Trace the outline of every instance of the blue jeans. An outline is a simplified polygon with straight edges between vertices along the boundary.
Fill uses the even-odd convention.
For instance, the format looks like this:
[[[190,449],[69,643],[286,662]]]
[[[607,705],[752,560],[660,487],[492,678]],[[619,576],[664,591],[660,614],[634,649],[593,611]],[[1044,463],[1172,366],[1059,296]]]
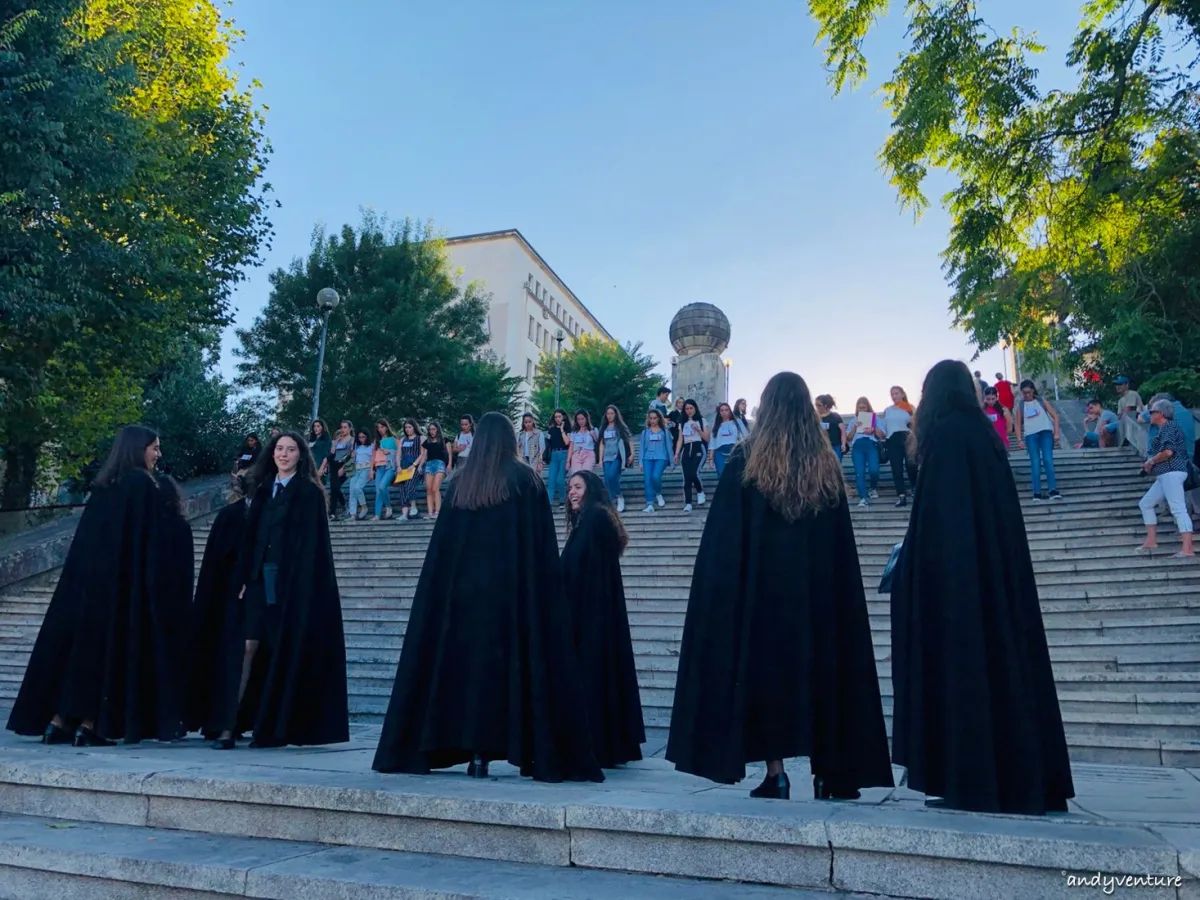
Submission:
[[[620,459],[613,459],[603,461],[604,481],[611,498],[615,500],[616,498],[621,496],[621,478],[622,464]]]
[[[1032,487],[1033,493],[1038,494],[1041,490],[1041,474],[1044,465],[1048,490],[1052,492],[1056,490],[1056,480],[1053,459],[1054,436],[1052,431],[1047,430],[1031,434],[1026,434],[1024,438],[1031,463]]]
[[[375,470],[375,516],[380,517],[384,508],[391,509],[390,487],[396,475],[396,469],[392,467],[382,467]]]
[[[854,468],[857,493],[861,499],[867,499],[869,490],[877,490],[879,478],[879,456],[877,442],[870,438],[862,438],[853,442],[851,449]]]
[[[662,493],[662,479],[667,466],[667,460],[659,459],[652,459],[643,461],[644,486],[647,505],[653,503],[655,498]]]
[[[733,448],[733,445],[725,445],[713,450],[713,457],[718,483],[724,470],[729,454]]]
[[[349,511],[352,516],[357,515],[359,508],[366,510],[366,500],[364,491],[370,471],[364,467],[355,470],[349,482]]]
[[[548,493],[550,502],[554,503],[557,496],[561,495],[565,501],[566,495],[566,468],[568,451],[564,449],[551,452],[550,456],[548,482]]]

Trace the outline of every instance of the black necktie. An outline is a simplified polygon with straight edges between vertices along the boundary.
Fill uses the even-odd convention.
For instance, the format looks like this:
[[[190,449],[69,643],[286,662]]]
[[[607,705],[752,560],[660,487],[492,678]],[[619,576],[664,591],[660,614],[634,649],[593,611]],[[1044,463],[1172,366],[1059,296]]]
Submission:
[[[280,491],[283,487],[283,483],[279,481],[276,481],[273,492],[272,499],[273,499],[278,495]]]

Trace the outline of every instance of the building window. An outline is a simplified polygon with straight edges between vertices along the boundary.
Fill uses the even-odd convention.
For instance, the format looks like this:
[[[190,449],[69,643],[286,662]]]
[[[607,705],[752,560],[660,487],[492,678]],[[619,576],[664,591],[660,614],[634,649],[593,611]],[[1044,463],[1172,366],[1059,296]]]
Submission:
[[[535,343],[540,345],[542,338],[543,329],[539,322],[536,327],[536,332]]]
[[[526,286],[527,288],[534,283],[534,277],[532,273],[528,273],[527,278]]]
[[[535,297],[540,297],[541,291],[541,287],[540,282],[536,282],[535,292]]]
[[[525,379],[528,383],[532,384],[533,380],[534,369],[533,362],[527,359],[526,372],[526,379]]]
[[[533,340],[534,339],[535,329],[535,320],[533,316],[530,316],[529,318],[528,335],[528,339]]]

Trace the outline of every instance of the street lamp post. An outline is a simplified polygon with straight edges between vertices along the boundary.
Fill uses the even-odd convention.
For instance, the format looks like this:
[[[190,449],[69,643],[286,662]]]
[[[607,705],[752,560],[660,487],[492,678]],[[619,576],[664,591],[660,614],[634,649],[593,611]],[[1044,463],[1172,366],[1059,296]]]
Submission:
[[[556,354],[555,389],[555,397],[554,402],[556,410],[560,405],[561,365],[561,353],[564,336],[563,330],[561,328],[556,331],[555,340],[557,345]]]
[[[725,390],[725,401],[728,405],[730,401],[730,371],[732,363],[731,359],[727,357],[723,362],[726,371]]]
[[[320,290],[317,295],[317,304],[323,313],[321,333],[319,345],[319,354],[315,382],[315,387],[311,419],[316,420],[319,416],[319,403],[327,336],[328,323],[331,312],[340,304],[340,296],[334,289],[326,287]]]

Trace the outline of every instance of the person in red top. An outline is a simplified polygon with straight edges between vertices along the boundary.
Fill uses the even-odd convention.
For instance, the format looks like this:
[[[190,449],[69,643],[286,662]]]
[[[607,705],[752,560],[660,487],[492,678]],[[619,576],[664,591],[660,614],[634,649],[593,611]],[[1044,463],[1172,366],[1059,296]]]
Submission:
[[[1001,373],[997,373],[995,387],[998,398],[998,404],[1004,409],[1008,411],[1009,429],[1011,433],[1015,400],[1015,396],[1013,384],[1006,378]]]

